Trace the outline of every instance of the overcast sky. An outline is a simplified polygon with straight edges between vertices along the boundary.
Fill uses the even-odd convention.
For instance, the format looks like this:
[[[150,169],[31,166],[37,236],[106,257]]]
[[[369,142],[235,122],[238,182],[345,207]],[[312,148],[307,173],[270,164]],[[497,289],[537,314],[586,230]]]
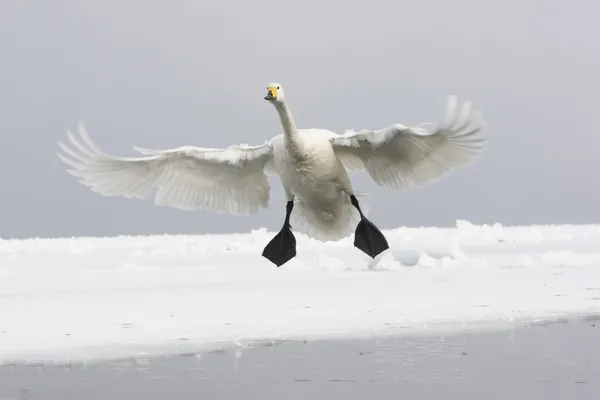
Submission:
[[[600,72],[600,3],[582,0],[575,5],[559,0],[445,0],[295,1],[101,0],[91,1],[69,0],[36,1],[2,0],[0,6],[0,176],[2,182],[0,237],[104,236],[117,234],[243,232],[262,227],[278,230],[283,220],[285,202],[278,179],[272,179],[271,208],[249,218],[159,207],[140,200],[101,196],[78,183],[56,156],[58,141],[81,120],[100,147],[119,155],[135,155],[132,147],[167,148],[188,144],[221,148],[239,142],[258,144],[281,131],[275,109],[263,99],[267,82],[278,81],[286,88],[286,96],[299,127],[324,127],[341,132],[346,129],[380,128],[396,123],[439,122],[447,96],[452,93],[481,109],[487,122],[488,148],[483,159],[426,187],[403,192],[379,188],[364,174],[355,175],[355,189],[372,193],[371,218],[382,228],[428,225],[451,226],[459,219],[491,224],[600,223],[600,131],[598,127]]]

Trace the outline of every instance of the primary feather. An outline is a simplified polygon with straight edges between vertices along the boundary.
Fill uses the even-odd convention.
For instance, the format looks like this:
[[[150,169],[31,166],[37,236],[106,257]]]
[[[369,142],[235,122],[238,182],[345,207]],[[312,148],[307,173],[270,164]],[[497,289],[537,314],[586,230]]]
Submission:
[[[447,104],[445,120],[436,129],[429,131],[420,127],[409,127],[399,124],[378,130],[367,130],[332,136],[330,140],[336,154],[342,159],[349,170],[357,170],[364,169],[378,185],[393,188],[403,188],[413,185],[422,185],[437,180],[447,173],[457,168],[468,164],[480,157],[484,149],[484,139],[480,134],[482,126],[480,114],[473,111],[470,103],[466,103],[461,107],[457,107],[457,99],[451,96]]]
[[[72,168],[67,171],[80,179],[81,183],[106,196],[121,196],[147,200],[154,196],[155,204],[187,210],[195,210],[204,209],[216,212],[227,212],[237,215],[253,214],[269,205],[270,187],[264,168],[272,156],[272,147],[267,143],[260,146],[232,146],[225,149],[204,148],[188,146],[167,150],[153,150],[137,148],[144,156],[138,157],[119,157],[110,155],[101,150],[91,139],[83,126],[79,126],[79,140],[69,133],[68,137],[72,146],[68,147],[62,143],[58,143],[66,155],[59,154],[60,159]]]

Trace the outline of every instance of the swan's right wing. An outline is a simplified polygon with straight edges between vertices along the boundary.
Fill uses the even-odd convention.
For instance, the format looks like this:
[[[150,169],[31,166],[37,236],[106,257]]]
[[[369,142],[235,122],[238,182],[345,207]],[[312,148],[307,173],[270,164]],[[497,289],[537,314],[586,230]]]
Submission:
[[[228,212],[235,215],[244,215],[253,214],[268,206],[270,195],[270,187],[265,170],[272,162],[272,149],[269,143],[257,146],[232,146],[224,149],[201,148],[188,146],[167,150],[151,150],[135,148],[144,155],[140,157],[119,157],[107,154],[100,149],[89,137],[84,127],[80,125],[80,140],[76,140],[71,133],[67,133],[72,147],[58,143],[65,154],[58,154],[59,158],[71,167],[69,173],[80,178],[80,182],[105,196],[120,196],[148,200],[154,197],[154,204],[188,210],[197,210],[202,209],[215,212]]]

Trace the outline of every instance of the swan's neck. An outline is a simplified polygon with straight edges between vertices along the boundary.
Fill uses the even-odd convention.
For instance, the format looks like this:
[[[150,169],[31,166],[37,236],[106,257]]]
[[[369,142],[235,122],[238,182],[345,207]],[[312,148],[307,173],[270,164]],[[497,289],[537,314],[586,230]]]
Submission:
[[[296,156],[301,156],[302,152],[301,145],[298,132],[290,110],[288,106],[284,101],[280,103],[275,103],[275,107],[280,117],[284,132],[285,141],[289,151]]]

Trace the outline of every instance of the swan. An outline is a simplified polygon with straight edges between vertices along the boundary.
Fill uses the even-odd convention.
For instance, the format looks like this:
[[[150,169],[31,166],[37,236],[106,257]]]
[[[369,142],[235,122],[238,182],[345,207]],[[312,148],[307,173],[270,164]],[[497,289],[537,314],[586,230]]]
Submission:
[[[481,156],[486,138],[478,134],[482,131],[481,114],[473,109],[470,102],[459,104],[455,96],[448,97],[445,118],[439,126],[429,130],[424,128],[425,124],[409,127],[399,123],[377,130],[347,131],[341,135],[326,129],[298,129],[281,85],[275,82],[267,85],[265,100],[274,106],[284,131],[259,145],[233,145],[226,148],[207,148],[187,146],[164,150],[133,147],[142,155],[135,157],[123,157],[107,154],[93,142],[82,123],[78,125],[79,139],[67,130],[70,146],[58,142],[61,152],[57,156],[69,167],[68,172],[94,191],[106,196],[121,196],[154,201],[156,205],[173,207],[185,210],[203,210],[241,215],[252,215],[269,206],[270,192],[269,175],[278,175],[286,197],[285,216],[282,228],[264,248],[262,255],[278,267],[296,257],[296,239],[290,228],[320,241],[334,241],[347,237],[354,231],[354,246],[372,258],[389,248],[386,238],[373,222],[366,218],[359,202],[360,194],[355,193],[348,171],[365,171],[378,186],[395,189],[418,186],[437,180],[448,172],[472,162]]]

